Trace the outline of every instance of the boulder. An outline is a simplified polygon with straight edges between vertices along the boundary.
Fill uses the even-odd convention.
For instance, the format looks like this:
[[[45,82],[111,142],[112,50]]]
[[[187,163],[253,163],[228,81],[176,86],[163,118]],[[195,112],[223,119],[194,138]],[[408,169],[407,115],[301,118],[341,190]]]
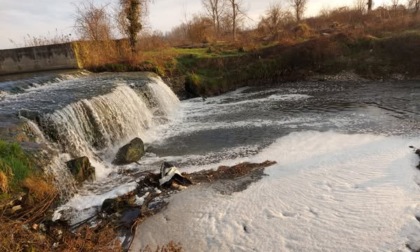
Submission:
[[[142,140],[139,138],[134,138],[131,142],[127,144],[120,148],[116,155],[116,157],[113,162],[113,164],[118,165],[124,165],[136,162],[143,156],[145,152],[144,148],[144,144]]]
[[[132,193],[128,193],[128,194],[120,196],[116,198],[109,198],[104,200],[101,207],[101,211],[109,215],[116,213],[120,213],[124,211],[133,207],[137,207],[139,206],[135,204],[136,199],[136,195]]]
[[[87,180],[91,181],[95,180],[95,168],[91,166],[89,159],[86,157],[80,157],[66,162],[66,164],[77,182],[81,183]]]
[[[106,213],[108,214],[112,214],[116,212],[117,212],[120,207],[121,204],[119,199],[117,198],[113,198],[115,199],[107,199],[103,202],[101,207],[101,211]]]

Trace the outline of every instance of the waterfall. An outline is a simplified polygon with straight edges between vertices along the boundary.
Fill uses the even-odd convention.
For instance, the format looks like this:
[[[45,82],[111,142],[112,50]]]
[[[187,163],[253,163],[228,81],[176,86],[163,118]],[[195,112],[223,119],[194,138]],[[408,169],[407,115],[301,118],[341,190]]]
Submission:
[[[110,162],[114,156],[117,148],[128,142],[135,137],[140,137],[146,142],[150,139],[149,130],[163,122],[155,119],[163,117],[167,118],[179,104],[179,100],[175,95],[160,78],[150,78],[149,82],[141,89],[133,89],[123,82],[118,83],[111,93],[77,101],[53,112],[43,115],[41,122],[41,126],[48,136],[59,145],[61,152],[69,154],[73,157],[88,156],[96,169],[98,177],[102,177],[110,172],[106,167],[110,167]]]
[[[47,157],[37,157],[45,160],[49,160],[49,164],[43,167],[45,174],[49,177],[54,178],[55,184],[60,194],[64,198],[69,198],[76,189],[75,181],[72,176],[65,163],[71,157],[67,154],[59,154],[53,150],[53,146],[47,140],[44,135],[42,131],[36,123],[22,116],[19,117],[25,122],[25,124],[28,128],[27,133],[38,143],[43,144],[43,151],[37,154],[42,156],[44,155]]]
[[[178,106],[174,106],[174,104],[178,105],[179,101],[177,97],[167,85],[163,82],[161,78],[155,77],[151,79],[157,84],[155,85],[148,85],[146,86],[150,88],[150,92],[157,102],[157,105],[160,112],[164,113],[165,116],[172,114]]]

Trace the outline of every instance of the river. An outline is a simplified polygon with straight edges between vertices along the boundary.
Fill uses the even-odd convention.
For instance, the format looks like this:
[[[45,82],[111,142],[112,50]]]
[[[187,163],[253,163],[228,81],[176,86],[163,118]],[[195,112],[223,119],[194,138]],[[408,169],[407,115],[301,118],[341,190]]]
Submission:
[[[187,251],[409,251],[408,247],[420,249],[420,222],[415,219],[420,213],[419,171],[414,167],[420,162],[409,146],[418,146],[420,142],[420,81],[402,81],[306,82],[284,83],[271,87],[247,87],[217,97],[192,99],[179,102],[160,80],[155,78],[146,93],[153,91],[153,102],[146,102],[140,92],[130,93],[145,80],[135,73],[81,76],[51,84],[34,87],[16,94],[7,93],[0,103],[3,113],[35,107],[41,101],[49,105],[41,106],[42,114],[68,129],[61,132],[61,158],[85,154],[92,158],[99,175],[96,182],[86,184],[57,211],[57,215],[68,215],[75,223],[95,212],[104,199],[125,193],[135,187],[135,178],[117,173],[118,168],[111,165],[112,156],[117,148],[136,135],[145,139],[148,154],[136,165],[130,165],[123,168],[143,170],[157,169],[163,160],[173,162],[183,171],[189,172],[247,161],[253,162],[276,161],[276,165],[266,168],[264,177],[241,192],[224,194],[215,188],[202,185],[194,186],[173,196],[168,207],[139,226],[131,250],[137,251],[147,245],[162,245],[171,241],[180,242]],[[98,131],[103,139],[98,142],[87,136],[86,125],[71,122],[79,109],[91,106],[106,130]],[[49,99],[57,100],[56,105],[50,107]],[[115,121],[107,120],[110,113]],[[84,126],[76,128],[65,124]],[[119,123],[119,127],[113,127],[112,123]],[[66,148],[71,143],[77,146]],[[99,112],[109,109],[113,112]],[[89,87],[92,92],[84,92]]]

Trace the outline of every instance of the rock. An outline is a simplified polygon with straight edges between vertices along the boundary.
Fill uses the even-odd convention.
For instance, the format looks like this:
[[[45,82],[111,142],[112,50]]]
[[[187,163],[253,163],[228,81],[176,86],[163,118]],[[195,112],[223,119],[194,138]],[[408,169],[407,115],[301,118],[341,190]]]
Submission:
[[[66,162],[66,164],[77,182],[81,183],[87,180],[91,181],[95,180],[95,168],[91,166],[89,159],[86,157],[80,157]]]
[[[117,212],[119,207],[119,200],[116,198],[112,199],[105,199],[101,207],[101,211],[107,213],[107,214],[111,214]]]
[[[126,228],[131,228],[137,218],[141,215],[141,211],[140,208],[134,208],[132,209],[128,209],[122,212],[122,215],[120,221],[121,225],[122,225]]]
[[[120,148],[116,155],[116,157],[114,161],[113,160],[113,164],[118,165],[124,165],[136,162],[145,154],[144,145],[143,141],[139,138],[134,138],[131,142],[127,144]]]
[[[117,197],[118,198],[109,198],[104,200],[101,207],[101,211],[104,212],[109,215],[116,213],[119,213],[129,208],[133,207],[137,207],[137,205],[135,205],[136,196],[133,194],[129,193],[129,194]]]

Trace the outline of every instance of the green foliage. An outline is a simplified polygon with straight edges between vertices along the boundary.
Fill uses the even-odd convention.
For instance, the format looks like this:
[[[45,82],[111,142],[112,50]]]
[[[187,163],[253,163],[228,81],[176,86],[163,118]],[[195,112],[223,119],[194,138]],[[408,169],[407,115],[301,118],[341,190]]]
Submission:
[[[194,73],[191,73],[186,76],[186,83],[191,84],[189,85],[197,86],[197,87],[201,86],[202,82],[202,78],[199,75]]]
[[[188,73],[185,80],[185,89],[191,98],[192,97],[202,96],[206,93],[205,92],[203,84],[203,80],[200,75],[193,73]]]
[[[0,140],[0,170],[7,176],[10,181],[11,186],[13,189],[17,189],[22,181],[30,175],[32,171],[31,164],[29,159],[22,149],[19,144],[15,143],[8,143],[4,141]]]

